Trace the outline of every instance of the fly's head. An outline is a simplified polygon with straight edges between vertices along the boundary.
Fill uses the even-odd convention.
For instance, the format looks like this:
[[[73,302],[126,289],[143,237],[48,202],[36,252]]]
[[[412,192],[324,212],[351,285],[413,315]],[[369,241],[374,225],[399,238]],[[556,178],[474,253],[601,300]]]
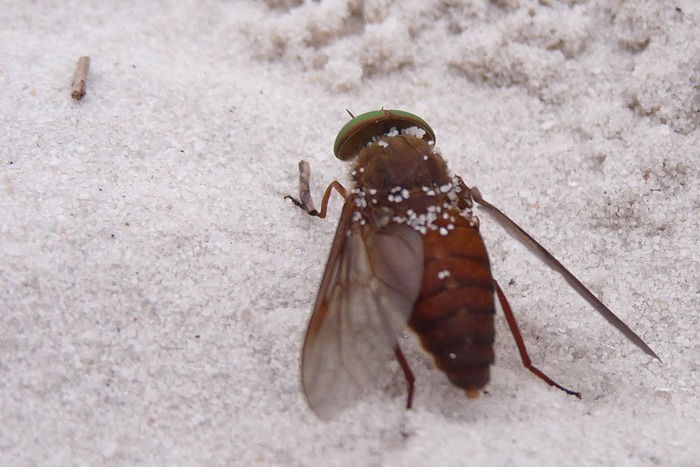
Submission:
[[[403,130],[415,127],[422,131],[421,138],[434,143],[435,139],[435,134],[428,124],[421,118],[411,113],[399,110],[382,110],[368,112],[352,118],[338,133],[334,146],[334,152],[337,158],[344,161],[352,159],[366,146],[378,138],[391,133],[399,134]]]
[[[334,148],[336,156],[342,160],[355,159],[353,174],[357,187],[383,191],[398,187],[410,189],[421,186],[442,185],[450,181],[446,164],[434,148],[435,138],[434,132],[424,120],[411,113],[398,110],[379,110],[356,116],[342,128],[337,137]]]

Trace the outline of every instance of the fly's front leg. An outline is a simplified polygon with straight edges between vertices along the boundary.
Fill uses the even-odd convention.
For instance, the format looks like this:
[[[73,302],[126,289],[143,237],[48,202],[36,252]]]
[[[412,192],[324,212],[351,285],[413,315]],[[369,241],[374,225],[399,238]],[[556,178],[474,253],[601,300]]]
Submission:
[[[303,160],[299,162],[299,200],[289,195],[285,196],[285,199],[288,199],[294,204],[305,211],[310,215],[322,218],[326,218],[327,207],[332,190],[335,189],[345,200],[347,197],[347,190],[337,181],[333,181],[327,188],[323,196],[321,203],[321,212],[316,209],[311,196],[309,180],[310,180],[310,164]]]

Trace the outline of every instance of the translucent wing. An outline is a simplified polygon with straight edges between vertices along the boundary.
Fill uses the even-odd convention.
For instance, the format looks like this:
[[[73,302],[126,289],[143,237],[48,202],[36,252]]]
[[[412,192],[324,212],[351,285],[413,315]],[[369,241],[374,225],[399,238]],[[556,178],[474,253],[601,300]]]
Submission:
[[[483,199],[478,189],[471,187],[470,192],[473,198],[488,215],[500,225],[515,239],[552,269],[562,275],[568,284],[597,311],[614,327],[639,348],[650,356],[660,360],[654,351],[633,331],[605,305],[565,267],[538,242],[507,216],[493,205]]]
[[[302,385],[309,405],[320,418],[328,419],[353,402],[366,390],[376,386],[386,372],[386,365],[391,360],[397,340],[405,328],[420,290],[423,268],[423,251],[422,236],[412,228],[401,224],[393,224],[379,230],[367,223],[353,222],[353,217],[359,212],[351,197],[345,204],[308,328],[302,354]]]

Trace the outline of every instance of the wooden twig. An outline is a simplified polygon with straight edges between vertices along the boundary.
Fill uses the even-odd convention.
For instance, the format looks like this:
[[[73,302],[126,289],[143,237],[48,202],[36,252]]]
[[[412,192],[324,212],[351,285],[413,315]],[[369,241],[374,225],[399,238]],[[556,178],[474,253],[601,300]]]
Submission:
[[[73,99],[80,100],[85,95],[86,81],[90,63],[90,57],[86,56],[81,56],[78,61],[71,85],[71,96]]]

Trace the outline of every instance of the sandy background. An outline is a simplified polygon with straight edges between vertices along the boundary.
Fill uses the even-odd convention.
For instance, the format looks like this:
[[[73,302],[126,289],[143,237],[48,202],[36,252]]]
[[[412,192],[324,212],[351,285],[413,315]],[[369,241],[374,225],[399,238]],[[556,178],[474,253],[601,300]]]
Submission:
[[[203,465],[473,465],[696,465],[700,454],[700,309],[700,218],[700,4],[693,1],[375,0],[283,1],[78,2],[72,1],[5,1],[0,22],[0,459],[2,465]],[[341,206],[335,197],[328,220],[312,219],[282,200],[297,187],[297,160],[311,161],[316,196],[334,177],[347,182],[346,166],[331,155],[334,138],[347,119],[346,108],[358,113],[383,107],[409,110],[429,121],[450,167],[544,243],[663,358],[663,365],[634,348],[558,279],[491,223],[481,224],[495,272],[510,299],[534,361],[555,379],[584,393],[581,402],[547,386],[524,370],[502,316],[498,315],[497,361],[486,395],[467,401],[407,338],[404,348],[418,379],[414,411],[404,411],[404,381],[397,372],[359,403],[328,424],[317,420],[307,408],[299,387],[299,350]],[[70,99],[69,84],[79,55],[92,56],[87,95],[80,103]]]

